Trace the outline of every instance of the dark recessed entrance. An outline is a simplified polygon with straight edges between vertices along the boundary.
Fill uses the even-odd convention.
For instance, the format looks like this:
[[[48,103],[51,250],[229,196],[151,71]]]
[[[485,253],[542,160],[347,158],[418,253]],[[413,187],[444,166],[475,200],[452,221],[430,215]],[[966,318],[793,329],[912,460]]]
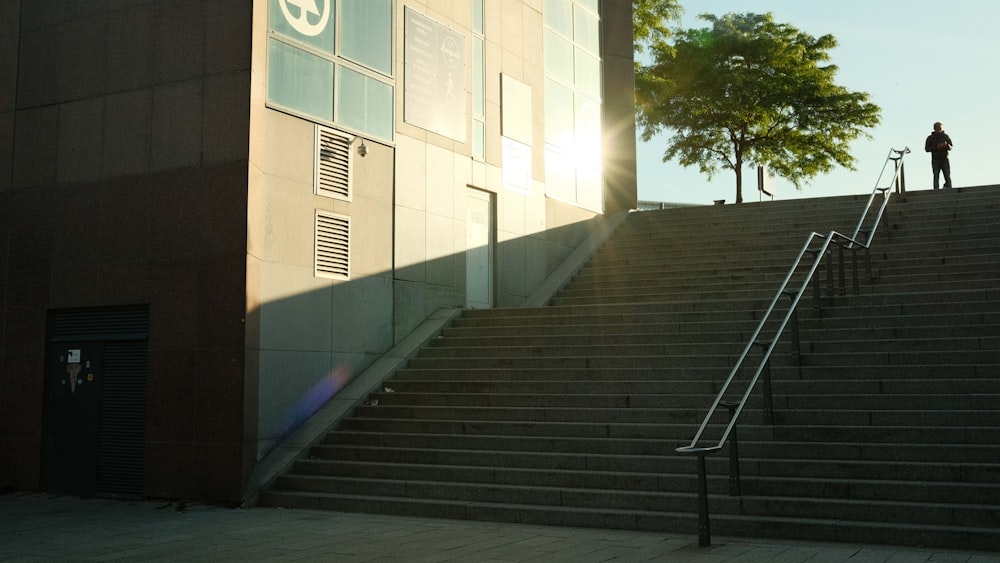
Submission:
[[[143,493],[146,387],[148,368],[148,307],[135,307],[59,310],[50,311],[49,317],[46,377],[46,401],[42,467],[43,488],[52,493],[91,496],[141,497]]]

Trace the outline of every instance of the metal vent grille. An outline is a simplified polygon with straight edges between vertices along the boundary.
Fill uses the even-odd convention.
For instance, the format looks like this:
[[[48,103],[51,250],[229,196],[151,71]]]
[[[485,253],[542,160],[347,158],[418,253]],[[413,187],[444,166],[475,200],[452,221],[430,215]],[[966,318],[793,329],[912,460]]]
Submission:
[[[351,181],[352,159],[350,147],[352,138],[334,130],[317,126],[316,131],[316,167],[314,184],[315,194],[351,201]]]
[[[51,318],[50,337],[51,341],[145,340],[147,336],[149,319],[147,306],[138,306],[115,309],[111,308],[93,309],[63,310],[54,313]]]
[[[99,492],[134,497],[142,497],[144,484],[145,405],[148,356],[146,343],[128,342],[110,342],[105,344],[103,354],[103,383],[101,391],[99,427],[99,453],[100,465],[98,479]]]
[[[315,276],[328,278],[345,280],[349,279],[350,267],[350,217],[317,211],[315,219],[315,253],[314,257],[315,271]]]

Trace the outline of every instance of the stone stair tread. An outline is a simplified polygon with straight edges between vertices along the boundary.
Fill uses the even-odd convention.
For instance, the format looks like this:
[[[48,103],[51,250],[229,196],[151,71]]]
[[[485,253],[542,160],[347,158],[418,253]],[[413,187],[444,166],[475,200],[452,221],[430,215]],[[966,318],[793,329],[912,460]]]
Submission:
[[[271,491],[261,498],[335,510],[367,510],[446,517],[694,532],[694,460],[674,450],[688,443],[810,231],[851,233],[868,196],[845,196],[814,201],[787,201],[633,213],[546,306],[468,310],[324,438],[284,481],[323,482],[328,489],[395,490],[396,497]],[[739,535],[805,537],[835,541],[926,544],[1000,550],[1000,266],[1000,188],[894,194],[871,251],[872,281],[862,274],[856,295],[848,268],[845,288],[828,287],[824,261],[815,285],[805,289],[799,311],[801,365],[796,365],[787,333],[770,361],[777,424],[765,423],[762,397],[756,391],[743,412],[738,434],[745,495],[729,498],[726,452],[706,458],[714,531]],[[462,500],[417,498],[426,487]],[[722,416],[705,429],[708,440],[722,431]],[[813,287],[820,287],[822,309],[813,310]],[[790,276],[795,290],[805,267]]]

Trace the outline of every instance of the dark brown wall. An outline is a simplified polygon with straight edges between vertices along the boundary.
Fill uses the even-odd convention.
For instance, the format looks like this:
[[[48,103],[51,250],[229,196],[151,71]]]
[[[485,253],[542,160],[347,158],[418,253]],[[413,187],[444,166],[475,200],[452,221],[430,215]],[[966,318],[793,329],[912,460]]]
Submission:
[[[244,366],[251,4],[241,0],[182,0],[175,2],[22,3],[13,12],[18,84],[0,89],[0,121],[0,134],[9,134],[9,150],[0,153],[0,188],[0,485],[30,490],[42,487],[40,475],[47,317],[54,309],[148,304],[150,321],[145,464],[145,495],[238,502],[255,453],[246,430],[256,418],[244,405],[256,405],[256,397],[247,397]],[[1,28],[4,44],[10,43],[8,25]]]
[[[246,163],[234,163],[209,168],[189,169],[91,184],[23,189],[2,196],[15,219],[4,230],[6,246],[10,247],[4,315],[9,329],[4,336],[4,363],[0,370],[0,384],[9,391],[0,396],[0,455],[15,462],[0,464],[0,482],[28,489],[38,488],[42,418],[46,318],[50,309],[146,303],[150,306],[149,371],[147,404],[146,493],[150,496],[187,497],[222,500],[239,500],[244,460],[243,431],[243,346],[245,301]]]

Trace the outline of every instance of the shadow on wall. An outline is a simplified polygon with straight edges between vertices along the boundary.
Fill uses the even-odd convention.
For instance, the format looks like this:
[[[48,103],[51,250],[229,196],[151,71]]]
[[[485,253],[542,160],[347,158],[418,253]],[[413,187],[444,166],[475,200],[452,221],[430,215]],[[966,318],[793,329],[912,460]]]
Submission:
[[[343,281],[312,278],[313,283],[322,287],[267,301],[248,314],[248,331],[258,335],[258,346],[251,346],[253,335],[248,337],[248,374],[257,373],[257,460],[261,459],[334,397],[349,383],[424,322],[443,309],[465,309],[467,284],[466,256],[477,248],[422,262],[398,266],[394,277],[389,271]],[[597,225],[607,225],[607,219],[601,217],[494,244],[491,276],[485,281],[493,286],[493,303],[520,305],[568,262]]]

